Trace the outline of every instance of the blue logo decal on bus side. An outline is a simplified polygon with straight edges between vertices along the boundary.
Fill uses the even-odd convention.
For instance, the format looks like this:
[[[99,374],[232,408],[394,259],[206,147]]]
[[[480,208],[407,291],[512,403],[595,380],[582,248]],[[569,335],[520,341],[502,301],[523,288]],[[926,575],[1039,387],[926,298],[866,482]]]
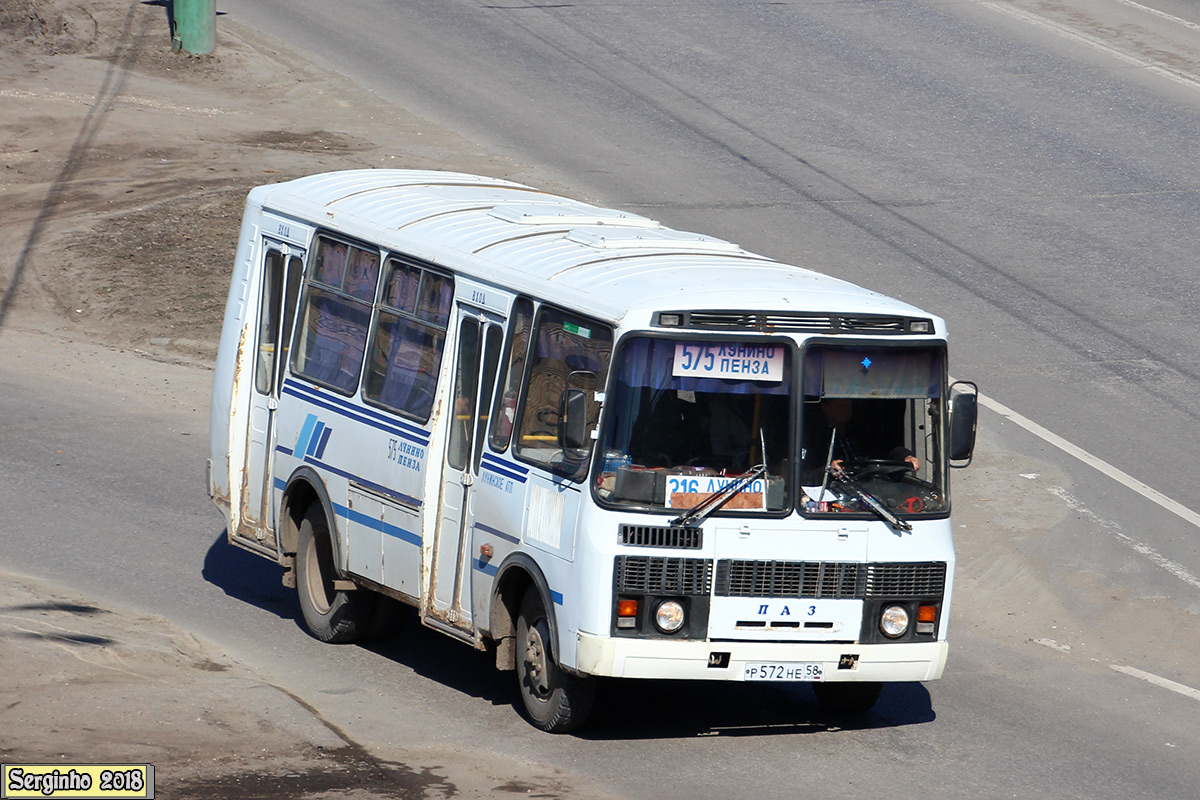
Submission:
[[[309,413],[302,424],[294,449],[290,451],[282,445],[276,445],[277,451],[300,459],[305,462],[373,490],[419,510],[423,505],[421,500],[396,491],[391,487],[382,485],[358,475],[336,467],[321,460],[331,437],[332,430],[314,414]],[[285,490],[287,482],[276,477],[273,484],[275,489]]]
[[[299,457],[310,456],[320,459],[322,457],[332,432],[332,428],[328,428],[324,423],[319,420],[315,414],[308,414],[303,424],[293,453]]]

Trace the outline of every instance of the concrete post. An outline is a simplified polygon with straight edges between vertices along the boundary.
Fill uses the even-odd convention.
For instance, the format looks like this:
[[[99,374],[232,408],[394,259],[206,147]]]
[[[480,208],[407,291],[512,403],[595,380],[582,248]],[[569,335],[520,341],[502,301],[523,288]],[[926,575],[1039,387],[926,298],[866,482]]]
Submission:
[[[169,10],[173,25],[172,34],[172,50],[176,51],[183,50],[194,55],[204,55],[210,53],[215,49],[216,39],[215,19],[216,15],[215,0],[172,0]]]

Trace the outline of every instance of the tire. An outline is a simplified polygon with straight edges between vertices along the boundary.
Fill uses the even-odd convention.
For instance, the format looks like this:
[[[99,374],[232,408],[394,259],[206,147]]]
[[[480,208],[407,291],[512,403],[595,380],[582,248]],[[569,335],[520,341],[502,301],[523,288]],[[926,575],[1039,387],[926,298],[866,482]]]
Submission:
[[[336,575],[329,529],[323,509],[315,504],[308,509],[300,526],[296,558],[296,586],[305,626],[314,637],[323,642],[332,643],[347,643],[361,638],[367,631],[374,609],[376,596],[368,590],[335,590],[332,585]]]
[[[566,733],[577,729],[586,723],[591,714],[595,693],[595,683],[593,679],[572,675],[562,670],[554,659],[551,651],[550,628],[543,602],[536,588],[532,587],[526,591],[518,618],[516,670],[521,698],[528,716],[534,726],[549,733]]]
[[[813,687],[817,697],[823,708],[828,712],[841,715],[852,715],[865,713],[874,706],[880,695],[883,684],[878,682],[836,682],[834,683],[814,683]]]

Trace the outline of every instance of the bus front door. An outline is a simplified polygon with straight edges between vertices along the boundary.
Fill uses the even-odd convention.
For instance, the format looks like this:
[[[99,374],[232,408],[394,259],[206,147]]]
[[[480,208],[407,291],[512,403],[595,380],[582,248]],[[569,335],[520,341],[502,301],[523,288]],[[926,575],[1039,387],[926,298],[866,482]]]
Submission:
[[[449,411],[449,429],[441,487],[438,519],[424,603],[426,622],[437,627],[447,626],[471,638],[473,634],[471,607],[470,533],[472,526],[472,488],[479,476],[483,442],[486,434],[488,410],[494,389],[503,336],[502,321],[492,315],[461,307],[452,404]]]
[[[267,534],[275,528],[271,505],[275,410],[278,405],[303,267],[303,252],[292,246],[266,240],[263,253],[262,293],[252,365],[244,364],[243,369],[254,374],[254,385],[248,409],[248,430],[237,526],[234,535],[249,544],[275,552],[278,544]]]

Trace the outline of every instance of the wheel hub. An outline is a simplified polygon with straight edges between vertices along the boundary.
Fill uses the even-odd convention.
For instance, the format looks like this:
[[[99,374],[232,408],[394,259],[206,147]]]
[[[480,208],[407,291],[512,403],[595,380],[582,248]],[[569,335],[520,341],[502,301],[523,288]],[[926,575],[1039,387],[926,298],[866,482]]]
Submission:
[[[532,687],[539,695],[544,695],[550,690],[547,681],[546,656],[544,643],[540,631],[536,626],[529,629],[525,650],[525,664],[527,676]]]

